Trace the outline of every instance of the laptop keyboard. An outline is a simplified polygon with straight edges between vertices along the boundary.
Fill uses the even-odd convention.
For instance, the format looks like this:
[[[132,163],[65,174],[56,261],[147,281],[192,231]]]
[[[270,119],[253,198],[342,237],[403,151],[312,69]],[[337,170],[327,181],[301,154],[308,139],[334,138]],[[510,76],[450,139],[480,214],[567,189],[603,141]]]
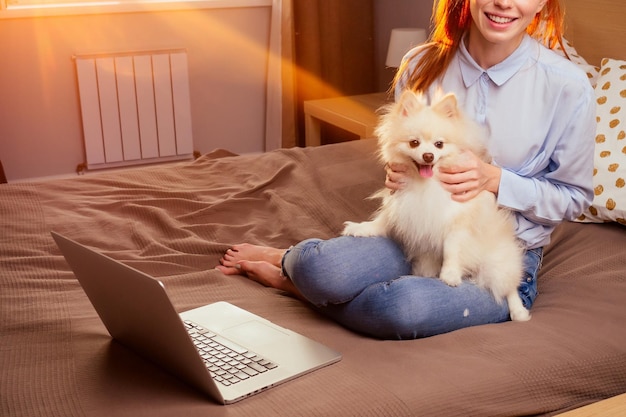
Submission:
[[[214,380],[226,386],[231,385],[261,374],[277,367],[277,365],[255,353],[216,334],[186,319],[184,323],[207,368]]]

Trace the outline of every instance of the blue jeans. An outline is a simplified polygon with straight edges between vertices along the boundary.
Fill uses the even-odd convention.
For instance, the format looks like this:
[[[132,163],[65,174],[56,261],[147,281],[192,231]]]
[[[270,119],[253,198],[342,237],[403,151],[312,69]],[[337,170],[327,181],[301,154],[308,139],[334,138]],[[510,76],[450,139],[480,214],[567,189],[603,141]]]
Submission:
[[[291,279],[302,295],[320,311],[347,328],[374,337],[384,339],[413,339],[435,335],[474,325],[502,322],[509,320],[507,301],[497,302],[489,291],[465,280],[459,287],[450,287],[438,279],[411,276],[411,267],[398,245],[390,239],[379,237],[361,237],[341,236],[330,240],[308,239],[289,249],[282,260],[283,273]],[[537,294],[537,276],[542,260],[542,248],[527,250],[525,257],[525,275],[520,285],[519,292],[526,308],[530,309]]]

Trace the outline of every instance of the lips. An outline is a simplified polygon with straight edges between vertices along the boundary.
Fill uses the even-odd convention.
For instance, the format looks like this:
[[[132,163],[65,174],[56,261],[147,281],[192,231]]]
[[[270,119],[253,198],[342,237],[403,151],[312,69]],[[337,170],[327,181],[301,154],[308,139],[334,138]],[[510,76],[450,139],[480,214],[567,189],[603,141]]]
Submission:
[[[505,17],[486,13],[486,17],[491,21],[497,24],[507,24],[512,22],[517,19],[513,18]]]

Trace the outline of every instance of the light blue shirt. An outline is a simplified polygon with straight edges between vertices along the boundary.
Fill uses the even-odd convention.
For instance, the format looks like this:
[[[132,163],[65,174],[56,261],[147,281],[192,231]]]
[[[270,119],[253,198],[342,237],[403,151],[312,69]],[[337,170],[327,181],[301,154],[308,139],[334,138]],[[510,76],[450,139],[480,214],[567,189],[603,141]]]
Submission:
[[[546,245],[555,226],[563,220],[573,220],[591,205],[593,197],[593,163],[596,107],[594,91],[585,73],[573,63],[550,50],[526,34],[519,47],[505,60],[487,70],[482,69],[469,54],[463,42],[445,74],[441,78],[439,84],[431,86],[428,93],[429,98],[440,88],[444,93],[454,92],[464,113],[487,127],[489,132],[488,146],[495,164],[503,169],[497,199],[499,204],[516,212],[517,235],[529,249]],[[404,87],[405,81],[401,80],[394,91],[397,99]],[[416,49],[408,53],[405,59],[420,51]],[[412,72],[414,64],[407,69]]]

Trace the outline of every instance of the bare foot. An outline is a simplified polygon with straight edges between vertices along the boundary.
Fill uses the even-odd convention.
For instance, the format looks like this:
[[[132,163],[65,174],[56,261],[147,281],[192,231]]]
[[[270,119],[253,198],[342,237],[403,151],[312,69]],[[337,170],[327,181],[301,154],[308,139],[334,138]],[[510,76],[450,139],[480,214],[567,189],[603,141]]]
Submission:
[[[220,264],[227,267],[231,272],[233,268],[238,268],[239,263],[242,261],[263,261],[280,268],[282,258],[286,250],[263,246],[253,245],[245,243],[243,244],[235,245],[231,248],[227,250],[223,257],[220,260]],[[240,272],[236,271],[232,272],[236,274]]]
[[[306,301],[290,279],[282,274],[281,268],[266,261],[256,261],[240,260],[236,267],[228,267],[223,265],[219,265],[215,268],[228,275],[238,274],[245,275],[252,280],[265,286],[274,288],[285,291],[305,301]]]

